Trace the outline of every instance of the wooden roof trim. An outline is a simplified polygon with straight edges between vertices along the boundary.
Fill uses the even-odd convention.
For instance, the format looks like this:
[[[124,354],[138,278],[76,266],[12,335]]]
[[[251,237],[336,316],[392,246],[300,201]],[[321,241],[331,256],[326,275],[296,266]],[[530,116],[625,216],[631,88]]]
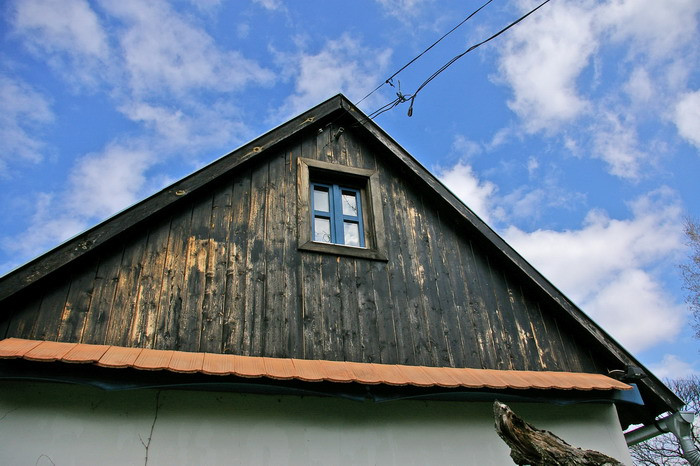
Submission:
[[[0,341],[0,359],[24,359],[43,362],[65,362],[89,364],[110,368],[130,368],[142,370],[164,370],[177,373],[199,373],[224,376],[229,375],[252,378],[268,378],[280,380],[294,379],[309,382],[322,382],[400,385],[427,387],[482,389],[522,389],[551,390],[630,390],[631,386],[601,374],[474,369],[470,368],[446,368],[316,360],[307,360],[230,355],[121,347],[8,338]]]
[[[0,301],[14,294],[75,259],[118,235],[159,211],[185,198],[198,189],[281,142],[315,124],[324,118],[343,108],[342,101],[346,98],[339,94],[223,156],[195,172],[93,227],[12,271],[0,278]]]

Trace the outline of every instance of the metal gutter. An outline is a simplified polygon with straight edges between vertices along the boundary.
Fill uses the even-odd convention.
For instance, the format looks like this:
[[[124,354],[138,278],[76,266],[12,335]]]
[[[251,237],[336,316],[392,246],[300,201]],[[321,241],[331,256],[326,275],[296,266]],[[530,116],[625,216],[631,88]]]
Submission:
[[[700,466],[700,450],[693,440],[692,431],[692,427],[695,415],[692,411],[678,411],[658,420],[652,424],[641,427],[625,434],[625,438],[628,446],[632,446],[665,433],[672,433],[678,440],[682,450],[684,458],[693,466]]]

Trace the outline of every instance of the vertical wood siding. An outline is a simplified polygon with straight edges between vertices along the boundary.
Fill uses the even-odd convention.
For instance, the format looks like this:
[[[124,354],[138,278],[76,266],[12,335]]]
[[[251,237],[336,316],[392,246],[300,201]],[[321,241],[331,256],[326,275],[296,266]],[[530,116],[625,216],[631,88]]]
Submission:
[[[331,126],[292,140],[284,146],[264,154],[176,204],[115,241],[108,243],[55,277],[49,277],[12,302],[13,311],[0,328],[6,336],[154,348],[270,356],[423,365],[505,369],[598,371],[588,348],[556,314],[556,305],[543,299],[507,267],[461,223],[429,192],[418,188],[414,179],[378,149],[366,145],[350,127],[336,138],[336,127]],[[378,171],[381,205],[387,240],[387,262],[297,250],[297,158],[302,157]]]

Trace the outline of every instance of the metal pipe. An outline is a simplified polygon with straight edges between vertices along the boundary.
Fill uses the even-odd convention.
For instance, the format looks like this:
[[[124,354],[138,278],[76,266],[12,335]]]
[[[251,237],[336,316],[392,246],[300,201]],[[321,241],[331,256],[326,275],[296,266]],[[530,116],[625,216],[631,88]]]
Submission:
[[[679,441],[684,457],[692,466],[700,466],[700,450],[693,440],[692,433],[692,424],[695,416],[693,412],[687,411],[679,411],[656,421],[653,424],[645,426],[625,434],[625,437],[628,447],[670,431]]]

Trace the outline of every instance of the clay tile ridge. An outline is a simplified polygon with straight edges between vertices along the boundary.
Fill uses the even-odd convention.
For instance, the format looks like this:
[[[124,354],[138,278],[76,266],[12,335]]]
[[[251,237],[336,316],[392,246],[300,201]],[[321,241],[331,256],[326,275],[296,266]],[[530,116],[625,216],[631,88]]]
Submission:
[[[177,373],[201,373],[209,375],[233,375],[241,377],[287,380],[292,379],[309,382],[325,382],[399,385],[408,385],[421,387],[521,389],[600,390],[627,390],[633,387],[601,374],[535,371],[500,370],[465,368],[449,368],[281,358],[275,358],[120,347],[114,346],[7,338],[0,341],[0,359],[21,358],[34,361],[94,364],[110,368],[133,368],[141,370],[166,370]]]

